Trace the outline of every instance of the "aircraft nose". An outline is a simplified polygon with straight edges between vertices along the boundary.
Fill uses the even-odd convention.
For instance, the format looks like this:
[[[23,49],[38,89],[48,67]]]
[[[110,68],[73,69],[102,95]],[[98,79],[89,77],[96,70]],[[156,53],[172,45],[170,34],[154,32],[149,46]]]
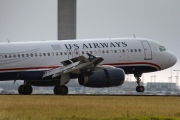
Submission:
[[[171,56],[169,61],[172,63],[172,67],[175,63],[176,65],[177,59],[177,57],[173,54],[171,52]]]

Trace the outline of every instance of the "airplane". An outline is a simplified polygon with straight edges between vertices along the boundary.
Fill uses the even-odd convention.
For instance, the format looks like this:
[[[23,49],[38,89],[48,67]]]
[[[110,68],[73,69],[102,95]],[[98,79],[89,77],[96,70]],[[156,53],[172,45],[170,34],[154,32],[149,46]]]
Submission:
[[[162,44],[154,40],[143,38],[107,38],[105,39],[91,39],[69,40],[56,40],[40,41],[18,42],[14,42],[0,43],[0,81],[14,80],[15,83],[17,79],[18,80],[23,80],[24,84],[19,86],[18,90],[19,94],[26,95],[30,95],[33,91],[32,86],[54,86],[53,90],[55,95],[68,95],[68,87],[65,85],[71,80],[69,79],[77,78],[80,85],[88,87],[98,88],[109,87],[113,87],[118,86],[123,84],[125,80],[125,74],[134,74],[137,83],[136,92],[144,92],[145,88],[141,84],[141,77],[143,73],[153,72],[163,70],[173,66],[177,61],[176,56],[165,48]]]

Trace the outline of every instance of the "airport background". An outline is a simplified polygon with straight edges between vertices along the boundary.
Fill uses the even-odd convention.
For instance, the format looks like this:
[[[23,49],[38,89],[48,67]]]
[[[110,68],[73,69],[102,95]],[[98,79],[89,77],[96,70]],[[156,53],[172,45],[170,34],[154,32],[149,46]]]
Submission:
[[[103,38],[132,37],[134,33],[138,37],[150,38],[158,41],[164,45],[167,49],[171,51],[180,59],[179,51],[180,37],[179,30],[180,32],[180,18],[179,14],[180,6],[180,0],[174,0],[171,1],[167,0],[146,0],[148,1],[140,0],[77,0],[77,6],[76,10],[77,14],[76,23],[77,23],[76,34],[76,39]],[[29,1],[18,0],[14,1],[10,0],[0,0],[0,42],[6,42],[8,38],[12,42],[17,41],[46,40],[57,39],[58,33],[57,31],[58,27],[57,11],[58,9],[57,4],[57,0],[51,0],[53,1],[45,0],[27,0]],[[170,91],[178,93],[179,87],[179,74],[176,70],[180,71],[180,65],[179,60],[176,65],[169,69],[160,72],[148,73],[144,74],[142,78],[147,91],[165,91],[168,95]],[[132,77],[127,76],[126,83],[121,86],[116,88],[98,89],[94,89],[94,91],[104,91],[109,93],[116,92],[128,91],[127,94],[129,94],[129,91],[135,91],[136,83],[133,75],[129,75]],[[79,87],[77,83],[69,90],[77,92],[93,91],[93,88],[89,88]],[[8,82],[7,89],[12,88],[12,84],[10,88],[8,85],[14,82]],[[1,82],[0,85],[7,84],[7,82]],[[52,88],[47,88],[48,91]],[[15,86],[19,84],[18,81]],[[17,87],[12,89],[19,88]]]
[[[131,81],[126,78],[126,80],[122,86],[106,88],[92,88],[88,87],[80,86],[76,78],[70,81],[67,85],[69,89],[69,94],[99,94],[120,95],[180,95],[180,90],[176,83],[164,82],[154,82],[156,81],[146,83],[140,82],[142,83],[140,84],[145,86],[145,92],[143,93],[137,93],[135,89],[137,85],[138,84],[134,81]],[[0,87],[0,94],[18,94],[18,92],[17,90],[19,86],[23,84],[23,82],[22,81],[18,81],[15,83],[14,84],[12,80],[11,82],[1,82]],[[33,93],[31,94],[54,94],[53,91],[53,87],[35,87],[34,85],[33,89]]]

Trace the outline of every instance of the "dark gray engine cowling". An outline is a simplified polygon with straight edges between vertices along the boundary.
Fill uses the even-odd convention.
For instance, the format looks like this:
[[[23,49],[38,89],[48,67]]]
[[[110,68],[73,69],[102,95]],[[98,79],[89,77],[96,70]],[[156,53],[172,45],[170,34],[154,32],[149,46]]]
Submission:
[[[78,79],[79,84],[87,87],[94,87],[98,88],[103,87],[111,87],[118,86],[123,84],[125,79],[125,74],[123,69],[119,68],[114,68],[112,69],[106,69],[95,71],[92,72],[85,75],[80,75]]]

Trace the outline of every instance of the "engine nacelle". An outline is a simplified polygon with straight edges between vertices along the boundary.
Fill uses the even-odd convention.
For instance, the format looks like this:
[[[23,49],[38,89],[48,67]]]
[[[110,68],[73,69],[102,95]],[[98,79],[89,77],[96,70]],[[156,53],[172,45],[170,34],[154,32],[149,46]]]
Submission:
[[[79,84],[87,87],[94,87],[98,88],[103,87],[111,87],[118,86],[123,84],[125,80],[125,74],[123,69],[119,68],[114,68],[112,69],[108,69],[98,70],[90,73],[86,75],[80,75],[78,79]]]

